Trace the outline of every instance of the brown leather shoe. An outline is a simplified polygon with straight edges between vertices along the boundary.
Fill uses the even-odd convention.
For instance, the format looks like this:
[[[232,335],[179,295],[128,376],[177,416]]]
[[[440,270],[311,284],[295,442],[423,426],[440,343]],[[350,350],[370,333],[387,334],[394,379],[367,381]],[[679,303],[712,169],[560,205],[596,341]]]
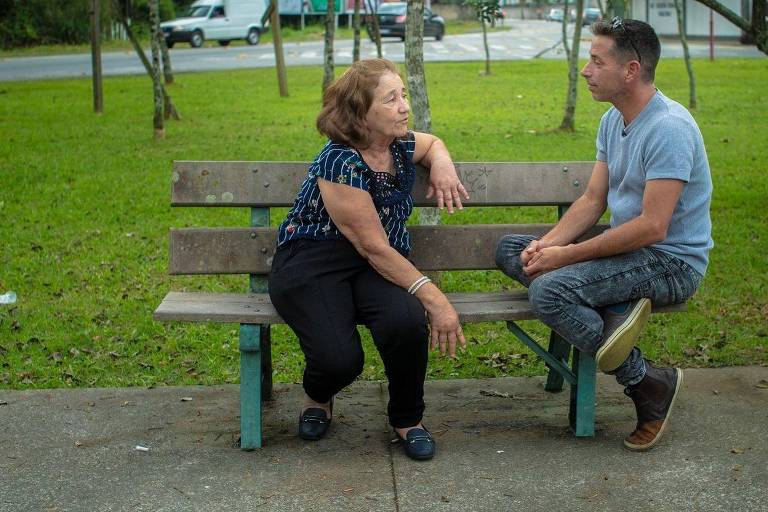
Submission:
[[[661,438],[670,417],[674,403],[682,386],[683,376],[682,370],[677,368],[656,368],[646,361],[646,375],[641,382],[634,386],[625,388],[625,394],[631,398],[635,405],[638,420],[636,428],[624,441],[624,446],[631,451],[643,451],[651,449]]]

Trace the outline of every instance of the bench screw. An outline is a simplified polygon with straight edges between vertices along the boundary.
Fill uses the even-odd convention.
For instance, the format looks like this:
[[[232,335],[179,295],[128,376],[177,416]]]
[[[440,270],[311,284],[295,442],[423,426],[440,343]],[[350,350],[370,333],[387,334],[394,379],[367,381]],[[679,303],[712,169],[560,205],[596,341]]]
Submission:
[[[270,184],[269,182],[265,182],[263,186],[265,187],[263,188],[267,188],[271,185]]]
[[[261,248],[260,252],[263,254],[267,254],[267,252],[268,252],[266,248]]]
[[[569,170],[567,166],[563,166],[562,169],[563,172],[568,172],[568,170]]]
[[[260,170],[257,168],[253,168],[252,171],[254,173],[256,173]]]
[[[580,182],[578,180],[574,180],[573,182],[573,186],[575,187],[579,187],[580,186]]]
[[[250,237],[251,239],[255,239],[257,236],[257,234],[255,233],[250,233]]]

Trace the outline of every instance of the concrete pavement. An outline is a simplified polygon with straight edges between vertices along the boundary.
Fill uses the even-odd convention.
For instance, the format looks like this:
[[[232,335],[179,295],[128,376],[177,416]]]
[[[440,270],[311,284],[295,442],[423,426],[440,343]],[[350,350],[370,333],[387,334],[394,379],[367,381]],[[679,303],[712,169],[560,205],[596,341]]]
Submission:
[[[386,423],[386,385],[360,381],[337,397],[333,424],[327,438],[310,444],[295,437],[297,410],[301,389],[299,385],[280,385],[265,410],[266,447],[250,453],[233,447],[238,435],[238,386],[0,391],[0,511],[187,511],[208,510],[333,511],[496,511],[500,510],[767,511],[768,488],[768,367],[739,367],[688,370],[669,432],[658,447],[649,453],[630,453],[621,448],[621,440],[635,425],[632,404],[610,378],[601,375],[598,385],[597,432],[594,439],[574,439],[567,429],[567,393],[544,393],[542,377],[427,382],[427,424],[436,436],[439,451],[433,461],[417,463],[406,458],[399,446],[389,444],[392,434]]]

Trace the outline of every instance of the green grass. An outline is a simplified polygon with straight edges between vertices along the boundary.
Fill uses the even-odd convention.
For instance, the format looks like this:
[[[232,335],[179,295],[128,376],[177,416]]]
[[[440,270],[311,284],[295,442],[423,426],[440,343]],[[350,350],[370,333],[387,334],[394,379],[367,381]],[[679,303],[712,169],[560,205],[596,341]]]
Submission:
[[[184,120],[168,123],[166,140],[152,140],[152,83],[145,77],[108,78],[105,82],[105,114],[92,114],[89,79],[0,84],[0,292],[16,290],[19,300],[14,307],[0,306],[0,387],[17,389],[42,387],[209,384],[238,381],[238,331],[235,325],[158,324],[150,316],[168,290],[245,290],[245,276],[168,277],[167,272],[167,233],[170,226],[248,225],[249,213],[244,209],[170,209],[169,202],[170,169],[173,159],[310,160],[324,141],[313,128],[320,101],[321,68],[289,68],[290,98],[279,98],[274,69],[177,75],[177,84],[168,88]],[[764,144],[768,126],[768,69],[764,60],[696,61],[700,110],[696,114],[707,144],[715,188],[712,210],[716,248],[712,251],[710,271],[686,314],[654,315],[640,345],[649,357],[690,367],[768,363],[768,228],[764,207],[768,191],[768,145]],[[491,76],[478,76],[482,63],[426,64],[434,131],[444,139],[456,160],[592,160],[598,119],[608,106],[594,102],[580,84],[576,133],[551,131],[559,123],[567,84],[564,62],[493,62]],[[543,374],[546,368],[498,323],[468,325],[469,350],[456,360],[430,358],[430,378],[476,377]],[[296,340],[285,327],[275,327],[272,341],[276,382],[300,381],[303,362]],[[555,220],[553,208],[505,209],[473,209],[444,220],[452,224]],[[448,291],[499,290],[512,284],[498,272],[446,273],[443,286]],[[660,65],[658,86],[673,99],[688,96],[684,63],[673,59]],[[364,378],[383,379],[382,366],[368,339]],[[547,332],[533,321],[524,325],[543,338]],[[277,224],[284,212],[275,212],[272,221]]]
[[[0,49],[0,59],[5,58],[42,56],[83,53],[91,53],[91,44],[72,45],[50,44],[10,49]],[[291,43],[313,41],[322,41],[324,37],[324,24],[315,22],[308,23],[303,30],[283,25],[281,32],[284,42]],[[479,21],[453,20],[446,22],[446,34],[455,35],[482,31]],[[119,51],[130,52],[134,51],[129,41],[115,40],[107,40],[102,42],[102,52],[115,52]],[[344,24],[336,28],[335,35],[335,40],[353,39],[353,30]],[[269,29],[261,35],[260,44],[271,44],[273,40],[273,32]],[[143,48],[149,49],[149,35],[143,35],[138,38]],[[234,40],[229,45],[235,47],[248,45],[244,40]],[[510,25],[487,28],[490,31],[510,30]],[[218,43],[214,41],[205,41],[203,47],[219,47]],[[189,43],[179,43],[173,48],[190,48]],[[368,39],[364,27],[361,31],[361,38]],[[431,41],[432,37],[426,40]]]

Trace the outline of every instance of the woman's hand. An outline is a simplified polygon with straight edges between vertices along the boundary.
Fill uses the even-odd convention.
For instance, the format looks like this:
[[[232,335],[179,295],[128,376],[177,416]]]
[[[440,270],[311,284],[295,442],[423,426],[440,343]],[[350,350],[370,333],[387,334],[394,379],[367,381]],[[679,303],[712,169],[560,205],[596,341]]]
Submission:
[[[454,213],[454,206],[459,209],[464,209],[461,201],[462,195],[465,200],[469,199],[469,195],[459,178],[452,161],[449,158],[434,162],[430,170],[429,181],[430,183],[427,191],[426,198],[429,199],[436,195],[437,199],[437,207],[441,209],[446,208],[450,214]]]
[[[426,198],[429,199],[436,195],[437,199],[437,207],[441,209],[447,207],[449,213],[454,213],[454,208],[463,209],[462,198],[469,200],[469,195],[459,178],[452,160],[447,149],[442,141],[433,135],[414,131],[415,147],[413,161],[420,164],[429,169],[429,183]]]
[[[462,348],[466,348],[466,341],[460,324],[458,315],[454,307],[451,305],[446,296],[435,287],[431,287],[435,291],[427,297],[421,302],[425,303],[431,330],[431,348],[435,349],[439,346],[440,354],[444,356],[447,352],[450,357],[455,357],[457,341],[459,342]]]

